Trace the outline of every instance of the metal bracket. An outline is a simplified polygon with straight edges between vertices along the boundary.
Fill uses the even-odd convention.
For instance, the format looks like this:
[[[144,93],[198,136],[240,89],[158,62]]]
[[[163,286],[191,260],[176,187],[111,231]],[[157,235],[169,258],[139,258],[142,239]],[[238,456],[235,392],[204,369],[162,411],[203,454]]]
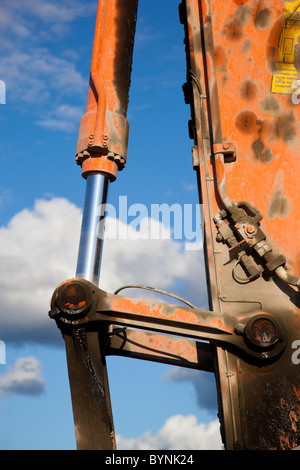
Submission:
[[[248,324],[253,317],[253,313],[242,318],[238,318],[229,314],[222,314],[215,312],[193,308],[126,297],[106,293],[88,281],[80,279],[72,279],[60,285],[53,294],[49,316],[55,319],[59,327],[63,331],[79,328],[86,328],[90,330],[97,330],[97,324],[116,325],[124,327],[130,327],[158,333],[163,333],[196,340],[204,340],[223,345],[228,348],[234,348],[240,354],[260,360],[276,356],[280,349],[276,343],[265,356],[264,344],[258,351],[256,344],[254,349],[236,327],[242,323]]]
[[[235,162],[236,160],[236,149],[234,144],[232,143],[222,142],[224,143],[216,143],[213,145],[213,149],[214,155],[219,154],[223,154],[224,156],[224,162],[226,163]]]

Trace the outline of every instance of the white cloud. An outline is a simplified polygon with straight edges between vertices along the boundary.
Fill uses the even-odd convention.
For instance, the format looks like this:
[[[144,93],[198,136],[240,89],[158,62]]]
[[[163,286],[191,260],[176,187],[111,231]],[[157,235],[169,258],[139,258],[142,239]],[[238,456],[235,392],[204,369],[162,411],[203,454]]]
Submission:
[[[79,18],[85,17],[95,13],[97,6],[97,2],[95,1],[88,2],[80,0],[53,0],[49,1],[45,0],[24,0],[21,2],[18,0],[2,0],[0,8],[3,26],[5,26],[9,29],[22,20],[23,24],[29,25],[32,24],[33,19],[41,21],[45,23],[63,23],[67,24]]]
[[[75,275],[81,222],[81,210],[66,199],[55,198],[50,200],[38,200],[32,210],[25,209],[14,216],[6,227],[0,227],[0,257],[1,261],[0,282],[1,308],[0,318],[1,324],[1,339],[6,342],[11,341],[24,342],[29,341],[55,343],[60,337],[54,322],[48,318],[49,302],[53,292],[59,283]],[[205,302],[206,286],[201,258],[202,252],[184,251],[182,243],[172,240],[108,240],[104,244],[103,258],[100,283],[101,289],[112,292],[124,284],[144,284],[170,291],[185,298],[199,307]],[[148,292],[138,290],[138,297],[147,298]],[[137,295],[132,291],[127,291],[124,295]],[[172,300],[164,296],[162,301],[167,302]],[[123,229],[128,230],[127,226],[123,224]]]
[[[62,199],[52,199],[51,201],[41,200],[37,201],[33,210],[25,209],[14,216],[6,227],[0,227],[0,258],[2,267],[0,277],[1,307],[0,315],[2,340],[7,341],[12,340],[20,342],[30,340],[40,342],[56,342],[57,331],[48,317],[49,302],[54,289],[59,283],[68,278],[73,276],[75,272],[81,220],[81,210],[66,200]]]
[[[0,76],[5,81],[7,89],[7,98],[9,102],[20,100],[20,102],[34,105],[38,107],[43,103],[48,101],[52,92],[61,93],[65,96],[72,93],[82,93],[87,91],[87,81],[77,69],[75,63],[69,59],[57,56],[52,53],[46,48],[36,47],[25,51],[17,50],[2,58],[0,66]]]
[[[41,41],[54,42],[65,37],[69,34],[72,22],[91,16],[95,18],[97,6],[97,1],[69,0],[53,0],[49,1],[45,0],[24,0],[21,2],[18,0],[1,0],[0,7],[0,31],[1,43],[0,47],[2,51],[11,52],[16,51],[16,49],[28,51],[31,46],[40,46]]]
[[[167,238],[169,233],[168,229],[159,222],[148,218],[142,220],[139,231],[134,229],[130,222],[126,224],[118,220],[118,228],[116,233],[128,239],[105,239],[104,247],[102,276],[101,281],[104,290],[112,291],[125,284],[141,284],[166,290],[175,289],[175,294],[185,298],[198,307],[204,307],[206,300],[206,287],[204,273],[202,249],[194,250],[185,250],[185,245],[179,241]],[[156,239],[151,239],[148,235],[149,226],[155,235],[160,234]],[[136,295],[153,297],[153,295],[139,292]],[[132,291],[128,291],[123,295],[132,295]],[[164,296],[164,302],[172,301]]]
[[[13,343],[62,344],[61,336],[54,321],[48,317],[49,302],[56,285],[75,275],[82,211],[69,201],[61,198],[54,198],[49,200],[37,200],[32,209],[25,209],[15,215],[6,226],[0,227],[0,257],[1,261],[0,284],[1,308],[0,312],[1,340]],[[165,239],[161,240],[141,239],[131,226],[118,222],[121,228],[121,233],[129,234],[133,239],[105,240],[100,285],[102,289],[112,292],[123,284],[134,283],[150,285],[173,292],[200,306],[205,300],[205,280],[200,251],[186,251],[179,241]],[[132,449],[137,448],[180,449],[218,448],[219,425],[216,421],[209,424],[198,423],[195,417],[176,416],[169,419],[160,431],[154,435],[147,433],[137,439],[124,439],[118,436],[119,448]],[[22,358],[15,363],[5,376],[0,377],[0,397],[13,393],[30,394],[43,392],[44,384],[38,361],[33,358]],[[142,291],[129,291],[125,295],[138,295],[142,298],[147,298],[148,292]],[[168,302],[173,300],[163,297],[162,301]]]
[[[8,370],[6,374],[0,376],[0,398],[2,398],[11,395],[37,395],[42,393],[45,388],[45,383],[41,371],[41,363],[34,357],[26,357],[24,358],[19,358]]]
[[[49,115],[36,122],[41,126],[50,129],[58,130],[62,130],[68,132],[72,132],[78,129],[79,125],[80,119],[84,113],[84,109],[77,106],[64,105],[60,105],[55,109],[48,114]]]
[[[220,423],[216,420],[206,424],[197,422],[197,418],[193,415],[186,416],[176,415],[169,418],[161,429],[154,435],[149,431],[137,438],[126,439],[117,434],[117,448],[120,450],[222,450],[222,445],[220,435]]]
[[[60,1],[54,0],[41,2],[38,0],[23,0],[22,4],[22,9],[26,8],[29,13],[46,22],[60,22],[67,23],[73,21],[78,18],[90,15],[90,14],[95,12],[96,8],[96,2],[85,2],[78,0],[66,0]],[[21,4],[16,0],[13,2],[16,8]]]
[[[97,2],[86,2],[79,0],[42,1],[38,0],[2,0],[0,4],[0,47],[1,53],[0,76],[7,86],[7,103],[23,113],[33,113],[37,124],[52,129],[58,129],[68,132],[78,130],[79,120],[83,113],[82,109],[79,119],[77,106],[85,106],[88,83],[89,66],[83,65],[82,56],[65,46],[69,35],[71,35],[75,20],[91,16],[91,24],[93,29],[97,5]],[[62,113],[63,108],[73,109],[73,116]],[[61,48],[55,47],[61,43]]]

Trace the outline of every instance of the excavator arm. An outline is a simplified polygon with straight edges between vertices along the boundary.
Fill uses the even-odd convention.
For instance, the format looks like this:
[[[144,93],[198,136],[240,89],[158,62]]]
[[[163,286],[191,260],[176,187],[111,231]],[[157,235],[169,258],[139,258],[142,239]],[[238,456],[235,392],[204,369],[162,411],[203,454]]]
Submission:
[[[219,407],[220,428],[225,450],[286,450],[300,447],[300,369],[294,353],[300,339],[299,296],[300,256],[298,239],[300,198],[298,190],[300,164],[299,155],[300,13],[300,1],[266,0],[183,0],[179,6],[179,16],[184,29],[187,71],[186,82],[183,87],[185,101],[190,107],[189,135],[192,141],[192,160],[198,184],[200,202],[203,206],[204,246],[209,302],[209,311],[198,310],[192,304],[182,307],[105,293],[98,285],[103,238],[102,233],[108,188],[125,165],[127,156],[128,124],[126,119],[137,8],[137,0],[99,0],[86,113],[81,119],[76,155],[76,160],[86,181],[86,194],[76,276],[54,289],[49,315],[56,321],[65,341],[77,444],[78,449],[115,449],[116,445],[105,358],[110,355],[120,355],[209,371],[215,375]]]

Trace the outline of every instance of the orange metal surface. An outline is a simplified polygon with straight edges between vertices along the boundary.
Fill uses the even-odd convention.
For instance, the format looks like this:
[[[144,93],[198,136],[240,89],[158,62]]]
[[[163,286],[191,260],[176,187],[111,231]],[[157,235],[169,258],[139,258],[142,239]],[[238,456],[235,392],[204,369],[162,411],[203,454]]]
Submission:
[[[111,336],[111,343],[109,349],[106,353],[108,355],[114,355],[125,356],[157,362],[161,362],[173,365],[188,368],[199,369],[209,372],[213,372],[214,368],[212,362],[210,347],[209,343],[202,343],[184,338],[149,332],[127,328],[122,331],[114,330]]]
[[[152,318],[168,322],[185,324],[194,327],[205,325],[208,328],[215,329],[226,334],[232,334],[235,326],[230,316],[225,317],[221,317],[217,315],[203,314],[200,315],[196,310],[171,306],[167,304],[160,304],[140,299],[121,298],[110,296],[107,297],[110,304],[110,308],[111,312],[116,312],[116,318],[118,313],[135,314],[145,318]]]
[[[97,14],[88,93],[86,111],[80,123],[76,154],[76,159],[80,166],[85,159],[96,153],[99,159],[104,155],[108,155],[110,159],[114,160],[120,171],[125,165],[127,153],[128,133],[128,123],[126,119],[131,69],[132,52],[135,29],[137,5],[137,0],[121,3],[114,0],[99,0]]]
[[[106,156],[99,157],[90,157],[86,159],[82,162],[82,175],[85,179],[89,173],[93,173],[100,172],[103,174],[108,176],[111,181],[114,181],[116,178],[118,170],[117,164],[113,161],[109,160]]]
[[[300,1],[284,2],[283,0],[230,2],[222,3],[222,10],[219,1],[212,0],[210,4],[213,33],[215,61],[215,81],[211,71],[209,83],[212,95],[216,97],[216,89],[212,89],[216,83],[219,106],[220,124],[216,121],[213,130],[217,141],[221,124],[222,139],[235,143],[237,159],[235,163],[226,165],[226,175],[227,187],[231,197],[235,201],[246,200],[259,209],[264,216],[262,226],[276,251],[284,253],[289,271],[296,276],[300,276],[300,252],[299,245],[300,219],[299,215],[300,195],[298,189],[300,164],[299,157],[300,145],[299,132],[300,110],[299,104],[294,104],[292,99],[295,89],[292,84],[299,76],[299,64],[287,64],[287,60],[292,61],[299,44],[300,30]],[[281,56],[284,50],[284,34],[292,43],[291,55]],[[274,87],[274,80],[282,80],[282,88]],[[214,197],[213,210],[218,212],[217,201]],[[290,17],[291,27],[286,24],[286,17]],[[212,110],[213,116],[217,121],[217,113]]]
[[[216,376],[220,393],[219,402],[224,442],[227,449],[292,449],[300,444],[300,400],[295,390],[300,386],[300,370],[291,360],[291,343],[300,337],[299,292],[297,288],[282,282],[276,274],[269,276],[262,274],[247,283],[247,276],[232,254],[235,250],[218,238],[214,218],[220,211],[225,210],[225,228],[234,228],[230,210],[240,201],[245,201],[258,209],[263,217],[259,225],[274,252],[284,255],[288,273],[300,277],[299,262],[300,196],[298,190],[300,166],[300,131],[299,127],[300,109],[295,98],[295,81],[299,75],[300,1],[232,0],[224,3],[219,0],[187,0],[187,32],[192,73],[198,81],[192,80],[194,96],[193,102],[196,134],[200,164],[197,172],[204,206],[205,244],[211,306],[214,311],[238,316],[257,314],[262,311],[278,315],[287,325],[288,346],[280,359],[261,368],[226,349],[216,348],[218,368]],[[222,144],[228,141],[236,147],[235,159],[229,163],[220,151]],[[247,253],[254,241],[249,240],[246,245]],[[249,234],[251,224],[247,223],[245,230]],[[199,96],[199,88],[206,100]]]

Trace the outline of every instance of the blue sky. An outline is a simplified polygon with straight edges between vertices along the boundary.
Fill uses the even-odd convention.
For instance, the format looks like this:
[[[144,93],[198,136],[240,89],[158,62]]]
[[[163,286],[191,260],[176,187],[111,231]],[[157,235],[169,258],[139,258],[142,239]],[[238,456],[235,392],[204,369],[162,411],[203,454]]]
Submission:
[[[75,273],[85,186],[80,170],[74,162],[79,121],[85,109],[97,2],[84,0],[2,0],[0,6],[0,79],[6,83],[6,104],[0,105],[0,254],[1,264],[0,277],[1,305],[0,339],[6,343],[6,364],[0,364],[0,449],[75,449],[75,442],[71,404],[63,342],[55,325],[47,316],[51,295],[57,285]],[[139,6],[128,119],[130,126],[127,166],[109,189],[109,202],[118,208],[119,196],[127,196],[128,205],[139,203],[147,207],[151,215],[151,204],[197,204],[196,177],[192,169],[191,152],[192,143],[188,137],[189,108],[185,105],[181,88],[186,76],[183,37],[183,28],[178,19],[178,2],[171,0],[158,1],[140,0]],[[165,365],[121,358],[109,358],[108,367],[115,426],[120,449],[163,448],[213,449],[220,447],[214,379],[210,374],[179,369]],[[105,240],[100,286],[110,292],[124,284],[133,283],[146,284],[171,291],[188,299],[199,307],[207,307],[202,250],[186,250],[182,240]]]

